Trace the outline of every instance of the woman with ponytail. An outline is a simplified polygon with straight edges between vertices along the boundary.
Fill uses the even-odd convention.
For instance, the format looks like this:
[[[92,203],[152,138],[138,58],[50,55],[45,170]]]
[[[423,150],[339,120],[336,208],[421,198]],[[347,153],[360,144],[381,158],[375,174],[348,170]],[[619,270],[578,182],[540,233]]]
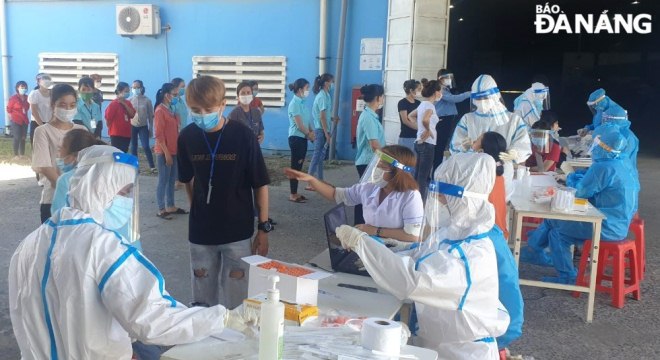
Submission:
[[[315,141],[315,134],[311,127],[313,126],[311,121],[309,108],[305,104],[305,100],[309,94],[309,82],[303,78],[299,78],[287,87],[295,94],[288,107],[288,113],[290,125],[289,128],[289,137],[288,139],[291,152],[291,168],[299,171],[302,169],[307,151],[307,141]],[[290,194],[289,201],[300,203],[305,203],[307,198],[297,193],[298,187],[298,180],[290,179]]]
[[[334,90],[334,77],[330,74],[326,73],[316,77],[314,83],[313,90],[316,95],[312,108],[312,115],[315,135],[314,150],[309,169],[309,174],[317,177],[318,179],[323,180],[323,162],[331,140],[332,123],[331,119],[332,105],[332,96],[331,94]],[[309,185],[306,190],[314,191],[314,189]]]

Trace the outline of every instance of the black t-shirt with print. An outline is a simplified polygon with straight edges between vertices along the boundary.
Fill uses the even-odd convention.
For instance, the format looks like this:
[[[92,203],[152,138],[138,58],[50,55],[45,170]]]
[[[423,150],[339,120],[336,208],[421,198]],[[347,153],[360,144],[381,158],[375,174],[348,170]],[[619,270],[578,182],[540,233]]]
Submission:
[[[406,110],[408,115],[414,111],[421,103],[419,100],[415,99],[413,103],[409,102],[407,98],[402,98],[398,103],[398,112]],[[399,116],[399,121],[400,119],[401,125],[400,138],[417,138],[417,130],[414,129],[406,125]]]
[[[193,198],[189,220],[189,242],[201,245],[220,245],[247,239],[254,234],[254,218],[253,189],[268,185],[270,181],[262,153],[255,136],[249,128],[237,122],[227,121],[221,130],[213,133],[207,133],[193,123],[185,127],[178,136],[178,176],[180,181],[186,183],[194,179],[193,188]],[[211,154],[205,138],[213,151],[220,136],[220,143],[216,154],[210,203],[207,204],[211,166]]]

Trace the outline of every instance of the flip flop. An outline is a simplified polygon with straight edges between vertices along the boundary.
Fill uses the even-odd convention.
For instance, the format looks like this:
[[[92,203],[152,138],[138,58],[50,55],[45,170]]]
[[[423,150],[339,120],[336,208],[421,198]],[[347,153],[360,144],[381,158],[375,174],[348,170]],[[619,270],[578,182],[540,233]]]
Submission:
[[[168,211],[168,214],[174,214],[179,215],[188,214],[189,212],[183,209],[179,208],[176,209],[178,210],[172,211]]]
[[[295,199],[290,199],[289,197],[289,201],[296,203],[306,203],[306,199],[303,199],[303,196],[301,196]]]
[[[164,211],[163,212],[157,213],[157,215],[156,216],[162,219],[167,220],[171,220],[172,218],[168,212]]]

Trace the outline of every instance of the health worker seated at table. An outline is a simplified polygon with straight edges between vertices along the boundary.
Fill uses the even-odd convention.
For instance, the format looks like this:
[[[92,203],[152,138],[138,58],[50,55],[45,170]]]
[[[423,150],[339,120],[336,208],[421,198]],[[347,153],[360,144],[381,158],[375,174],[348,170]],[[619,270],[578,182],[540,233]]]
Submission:
[[[558,141],[553,138],[550,126],[546,121],[540,120],[533,124],[530,133],[530,137],[532,145],[532,154],[526,161],[525,166],[530,167],[532,172],[538,172],[555,171],[560,159],[562,149]],[[537,164],[537,154],[542,159],[542,164]]]
[[[227,327],[241,331],[246,330],[247,320],[240,311],[228,310],[222,306],[188,308],[171,297],[164,288],[164,279],[156,267],[136,248],[126,243],[114,230],[119,229],[128,222],[134,210],[134,187],[138,173],[138,158],[110,146],[93,146],[80,152],[76,169],[71,181],[69,195],[70,207],[64,207],[22,241],[11,258],[9,269],[9,308],[13,330],[24,359],[130,359],[133,353],[131,343],[135,340],[150,344],[173,345],[198,341]]]
[[[630,169],[629,160],[620,155],[626,147],[626,139],[617,129],[611,128],[595,139],[592,154],[593,163],[584,176],[578,179],[570,174],[567,179],[567,185],[576,188],[576,197],[589,199],[590,203],[607,217],[602,222],[601,237],[603,241],[621,241],[626,238],[637,200],[639,189],[636,184],[636,180]],[[546,266],[554,266],[558,273],[558,277],[545,277],[543,281],[574,285],[577,273],[574,266],[570,246],[580,244],[593,236],[592,224],[585,222],[554,220],[545,220],[536,230],[530,233],[527,247],[523,248],[520,260]],[[550,256],[544,251],[550,247]]]
[[[496,337],[503,335],[509,325],[509,315],[498,298],[499,287],[497,258],[494,242],[498,241],[506,247],[501,230],[494,226],[494,209],[487,199],[495,180],[495,161],[487,154],[470,153],[453,155],[436,170],[430,189],[424,216],[425,229],[430,229],[422,242],[414,245],[405,253],[395,253],[358,229],[344,225],[337,228],[336,233],[344,248],[355,251],[363,262],[366,269],[377,284],[399,299],[414,300],[419,328],[413,341],[415,345],[435,350],[445,359],[499,359]]]
[[[334,187],[308,174],[288,168],[284,170],[288,177],[307,182],[320,194],[327,199],[350,206],[362,204],[365,223],[355,226],[370,235],[407,242],[417,241],[421,231],[421,225],[424,213],[423,202],[416,182],[413,176],[416,159],[414,153],[408,148],[398,145],[390,145],[382,148],[374,154],[373,158],[367,167],[359,183],[347,188]]]

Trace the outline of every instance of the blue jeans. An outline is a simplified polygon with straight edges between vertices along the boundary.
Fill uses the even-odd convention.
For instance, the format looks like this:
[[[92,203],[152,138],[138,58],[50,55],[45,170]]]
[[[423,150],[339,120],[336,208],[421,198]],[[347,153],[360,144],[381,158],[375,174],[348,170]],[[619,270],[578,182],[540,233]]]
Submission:
[[[403,138],[399,137],[398,144],[399,145],[404,146],[408,148],[412,151],[414,152],[415,150],[414,146],[416,138]]]
[[[418,184],[423,201],[426,199],[429,181],[433,168],[435,145],[424,143],[415,143],[415,150],[417,154],[415,173],[415,178]]]
[[[137,150],[138,142],[138,138],[142,145],[143,150],[145,153],[150,168],[155,168],[153,157],[150,146],[149,139],[149,133],[148,126],[136,127],[132,125],[131,148],[130,153],[137,156],[138,148]]]
[[[315,129],[314,134],[315,132],[314,150],[311,161],[309,169],[309,174],[314,176],[316,174],[317,179],[323,180],[323,162],[325,158],[326,149],[325,147],[326,143],[325,132],[321,129]]]
[[[177,160],[176,155],[172,155],[173,162],[172,166],[167,166],[165,156],[161,154],[157,154],[158,170],[157,198],[157,202],[159,210],[163,210],[167,207],[174,207],[174,191],[177,168]]]

